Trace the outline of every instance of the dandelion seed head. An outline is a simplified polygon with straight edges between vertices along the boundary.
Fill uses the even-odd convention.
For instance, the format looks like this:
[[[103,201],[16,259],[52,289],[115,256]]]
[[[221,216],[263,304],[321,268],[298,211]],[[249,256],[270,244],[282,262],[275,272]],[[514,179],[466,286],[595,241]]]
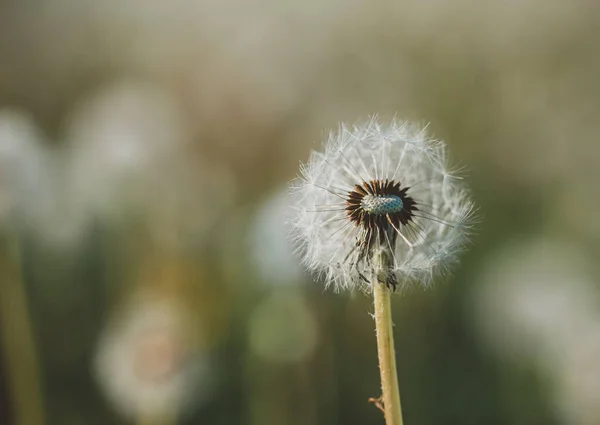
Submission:
[[[197,350],[190,342],[190,320],[180,306],[165,299],[152,297],[141,294],[135,301],[117,314],[103,332],[99,341],[95,362],[96,376],[99,384],[113,408],[126,417],[141,415],[160,418],[171,415],[185,413],[192,403],[202,401],[208,394],[210,378],[210,364],[208,358]]]
[[[389,253],[390,261],[384,272],[391,289],[405,289],[415,280],[428,287],[435,276],[445,273],[457,259],[457,255],[467,242],[473,222],[473,207],[468,190],[457,172],[449,167],[445,143],[429,136],[425,128],[396,120],[384,126],[374,118],[363,125],[351,127],[341,124],[337,132],[331,132],[322,152],[312,152],[307,163],[301,165],[300,176],[292,186],[296,214],[291,222],[294,237],[305,266],[322,277],[327,285],[339,290],[356,288],[369,291],[374,271],[373,256],[382,252]]]

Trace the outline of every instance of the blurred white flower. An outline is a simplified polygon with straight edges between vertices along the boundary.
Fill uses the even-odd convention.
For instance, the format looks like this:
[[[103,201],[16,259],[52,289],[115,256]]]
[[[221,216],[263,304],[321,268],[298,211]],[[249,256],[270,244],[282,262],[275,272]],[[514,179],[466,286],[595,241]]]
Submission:
[[[600,294],[590,270],[585,252],[560,240],[540,238],[512,243],[491,257],[480,274],[479,284],[473,289],[471,305],[475,306],[473,321],[483,340],[500,353],[521,361],[530,361],[549,377],[553,387],[554,404],[564,423],[580,425],[592,425],[600,422],[600,367],[597,360],[600,355]]]
[[[2,110],[0,114],[0,210],[1,223],[5,224],[9,214],[17,207],[23,197],[24,192],[30,189],[37,182],[43,180],[39,174],[43,157],[42,147],[40,143],[40,137],[35,126],[28,117],[11,110]]]
[[[389,126],[384,126],[373,120],[364,125],[351,128],[342,125],[337,134],[331,133],[325,147],[325,152],[313,152],[308,162],[301,170],[301,177],[296,184],[292,195],[296,202],[297,214],[292,220],[295,238],[301,245],[304,263],[307,268],[325,274],[326,285],[333,285],[336,290],[358,288],[370,290],[371,275],[375,272],[372,256],[384,251],[390,259],[390,266],[385,266],[389,286],[403,288],[413,280],[427,287],[436,274],[443,272],[454,262],[466,241],[473,216],[473,206],[462,180],[449,169],[445,144],[429,137],[424,129],[405,122],[392,121]]]
[[[151,85],[121,83],[104,89],[84,102],[73,114],[67,136],[68,142],[67,162],[70,167],[73,189],[83,201],[107,212],[122,211],[123,206],[134,208],[154,195],[154,182],[160,179],[168,179],[168,172],[176,168],[177,155],[186,141],[185,124],[173,98],[163,91]]]
[[[23,226],[38,238],[52,244],[67,245],[77,242],[84,233],[87,222],[87,214],[83,205],[79,200],[71,197],[66,188],[69,183],[59,154],[45,146],[43,138],[35,125],[28,117],[13,111],[5,110],[0,113],[0,194],[0,215],[12,214],[10,226]]]
[[[566,355],[551,368],[556,372],[556,404],[566,424],[593,425],[600,423],[600,366],[598,362],[600,355],[600,315],[595,319],[595,329],[587,333],[575,344],[568,347]]]
[[[39,161],[41,154],[41,136],[36,127],[30,118],[18,112],[7,109],[0,111],[0,168],[3,178],[13,179],[25,172],[27,167],[34,165]]]
[[[260,208],[256,215],[251,228],[250,240],[251,246],[250,253],[258,268],[259,274],[263,283],[276,285],[287,284],[294,284],[302,281],[303,273],[294,254],[292,244],[289,238],[289,228],[286,224],[293,214],[292,199],[286,189],[269,198]]]
[[[202,401],[207,392],[209,364],[207,358],[202,356],[190,343],[190,324],[181,306],[159,298],[140,298],[125,310],[120,312],[106,328],[99,341],[95,365],[97,378],[107,398],[117,411],[128,417],[140,415],[155,417],[170,416],[180,414],[192,402]]]
[[[162,243],[178,243],[181,237],[199,237],[212,226],[234,195],[233,180],[226,166],[218,161],[204,161],[193,152],[188,132],[189,126],[175,100],[166,92],[154,86],[137,83],[122,83],[106,88],[83,104],[74,114],[68,137],[68,154],[67,162],[70,172],[73,196],[89,206],[95,216],[110,220],[121,220],[133,214],[148,221],[153,232]]]
[[[473,292],[474,320],[485,340],[501,352],[519,357],[526,353],[543,362],[553,362],[564,355],[568,347],[578,342],[595,323],[600,299],[586,265],[584,254],[571,246],[566,246],[564,242],[542,238],[534,240],[512,243],[490,258],[480,274],[479,281]]]

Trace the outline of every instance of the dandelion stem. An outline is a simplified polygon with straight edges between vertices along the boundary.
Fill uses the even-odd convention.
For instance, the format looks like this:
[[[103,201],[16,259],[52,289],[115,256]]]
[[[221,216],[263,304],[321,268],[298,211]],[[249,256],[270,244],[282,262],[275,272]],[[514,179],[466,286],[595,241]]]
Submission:
[[[382,275],[382,270],[386,269],[385,265],[390,261],[388,253],[382,253],[375,256],[375,263],[377,267],[376,277],[373,283],[374,305],[374,314],[375,320],[378,352],[381,380],[383,405],[386,425],[403,425],[399,389],[397,375],[394,344],[392,324],[391,303],[391,292],[385,283],[386,279]]]
[[[9,374],[9,380],[14,416],[16,424],[41,425],[45,424],[42,386],[34,334],[29,312],[26,291],[21,274],[17,238],[3,234],[0,238],[0,311],[0,322],[2,326],[3,345],[5,350],[6,369]]]

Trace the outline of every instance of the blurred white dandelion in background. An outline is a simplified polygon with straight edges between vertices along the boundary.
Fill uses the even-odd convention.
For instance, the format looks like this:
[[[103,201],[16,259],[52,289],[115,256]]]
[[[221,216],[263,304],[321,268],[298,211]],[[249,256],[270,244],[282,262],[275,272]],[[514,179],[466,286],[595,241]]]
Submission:
[[[179,244],[182,238],[200,238],[219,218],[224,209],[235,198],[235,185],[229,168],[219,160],[205,160],[195,153],[190,142],[190,129],[179,106],[169,92],[151,84],[123,82],[105,88],[82,104],[73,115],[68,135],[67,160],[71,175],[71,192],[89,206],[95,216],[114,221],[125,220],[133,215],[144,220],[160,242],[166,244]]]
[[[554,377],[556,405],[564,423],[580,425],[594,425],[600,423],[600,367],[597,362],[600,357],[600,314],[594,318],[594,328],[579,334],[581,338],[574,344],[565,348],[566,353],[553,367],[557,375]]]
[[[2,178],[7,180],[14,184],[18,184],[20,173],[26,173],[29,167],[35,167],[36,163],[41,160],[43,148],[42,145],[42,137],[32,120],[28,116],[13,110],[5,109],[0,111],[0,172],[2,172]]]
[[[10,214],[23,198],[25,193],[38,181],[44,180],[37,174],[41,172],[40,165],[43,159],[43,153],[40,141],[41,137],[38,133],[37,128],[31,120],[23,114],[10,110],[1,110],[0,115],[0,214],[2,224],[8,224],[7,220]]]
[[[250,230],[250,252],[258,270],[262,283],[276,286],[290,284],[296,284],[303,281],[303,273],[295,257],[293,246],[289,238],[289,228],[286,224],[293,215],[292,200],[288,190],[284,190],[277,193],[266,200],[260,207],[256,214]]]
[[[548,238],[537,238],[512,243],[490,257],[480,274],[479,284],[473,290],[470,305],[474,306],[472,321],[483,340],[500,354],[515,360],[531,362],[552,379],[555,405],[565,423],[586,425],[598,423],[600,419],[599,387],[600,369],[596,360],[600,354],[600,296],[585,252],[562,241]]]
[[[67,162],[70,167],[74,194],[102,212],[121,214],[124,208],[138,208],[142,205],[148,205],[155,190],[154,185],[158,179],[168,178],[168,172],[176,168],[174,163],[186,140],[185,123],[174,99],[158,87],[148,84],[124,82],[107,87],[84,101],[73,113],[67,137],[68,141],[66,148]]]
[[[33,121],[26,116],[15,111],[5,110],[0,115],[0,185],[4,192],[1,204],[6,213],[10,211],[14,213],[10,224],[17,227],[22,226],[38,239],[56,246],[72,246],[78,242],[85,233],[88,216],[85,207],[79,199],[72,197],[67,188],[69,184],[60,152],[45,145],[44,138]]]
[[[140,415],[146,417],[170,417],[182,414],[192,403],[201,403],[207,396],[210,388],[209,363],[207,356],[193,346],[189,319],[180,305],[161,298],[143,296],[135,299],[109,323],[99,340],[95,365],[97,379],[107,398],[115,409],[127,417],[135,417]]]
[[[546,238],[513,242],[489,258],[479,274],[479,283],[472,291],[475,320],[481,335],[493,346],[504,353],[520,356],[524,354],[561,357],[566,348],[581,337],[596,317],[600,299],[587,268],[584,254],[574,247],[570,247],[561,242]]]
[[[333,285],[335,290],[359,288],[369,290],[374,267],[372,258],[377,252],[388,251],[391,257],[390,265],[385,267],[388,286],[404,288],[413,280],[427,287],[435,276],[444,272],[455,262],[469,235],[473,216],[473,205],[461,178],[449,167],[445,144],[428,136],[426,130],[406,122],[392,121],[387,127],[372,120],[366,124],[349,128],[342,124],[337,133],[331,133],[323,152],[313,152],[293,190],[297,213],[291,221],[296,239],[302,252],[304,265],[309,269],[324,274],[326,285]]]

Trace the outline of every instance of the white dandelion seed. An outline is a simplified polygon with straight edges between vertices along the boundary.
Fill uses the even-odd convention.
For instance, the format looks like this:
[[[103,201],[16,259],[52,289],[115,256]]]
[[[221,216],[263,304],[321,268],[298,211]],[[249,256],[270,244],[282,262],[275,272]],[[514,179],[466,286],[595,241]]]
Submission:
[[[434,276],[443,273],[455,262],[468,237],[473,220],[474,207],[468,191],[459,175],[449,168],[445,143],[428,136],[426,130],[406,122],[393,121],[385,127],[373,119],[365,125],[350,128],[342,124],[337,133],[331,133],[324,147],[324,152],[313,152],[307,164],[302,165],[300,177],[291,189],[296,201],[297,214],[292,222],[293,234],[306,267],[324,277],[326,285],[338,290],[358,288],[369,292],[375,268],[373,261],[375,255],[385,253],[389,258],[383,271],[388,288],[405,289],[410,281],[418,281],[424,286],[430,285]]]

